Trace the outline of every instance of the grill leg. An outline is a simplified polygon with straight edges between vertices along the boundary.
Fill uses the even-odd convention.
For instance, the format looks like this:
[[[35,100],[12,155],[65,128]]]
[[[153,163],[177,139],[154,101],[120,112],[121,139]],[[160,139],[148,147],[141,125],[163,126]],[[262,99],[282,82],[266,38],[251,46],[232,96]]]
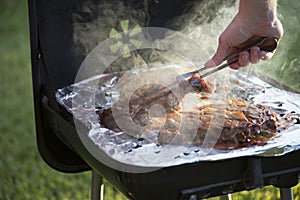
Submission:
[[[290,188],[280,188],[280,194],[281,200],[293,200],[293,198],[292,189]]]
[[[103,179],[95,170],[92,170],[92,185],[91,196],[91,200],[103,200],[104,192],[103,194],[104,190]]]
[[[224,195],[220,196],[220,200],[232,200],[231,194],[226,194],[228,195]]]

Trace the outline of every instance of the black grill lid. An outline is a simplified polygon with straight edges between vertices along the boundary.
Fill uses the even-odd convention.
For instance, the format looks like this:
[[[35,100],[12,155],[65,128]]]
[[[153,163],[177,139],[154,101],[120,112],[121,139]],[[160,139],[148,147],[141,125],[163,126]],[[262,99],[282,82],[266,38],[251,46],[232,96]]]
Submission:
[[[89,16],[83,11],[82,6],[85,1],[28,0],[29,14],[32,70],[37,136],[37,141],[40,153],[47,163],[56,170],[67,172],[76,172],[88,170],[92,167],[124,194],[131,199],[188,199],[192,197],[208,197],[248,189],[252,189],[266,185],[271,185],[284,188],[291,187],[297,184],[300,171],[299,151],[295,151],[279,157],[261,158],[251,156],[211,162],[199,162],[164,168],[153,172],[136,174],[119,171],[108,167],[92,156],[83,145],[74,128],[72,116],[56,102],[54,95],[56,90],[69,85],[73,83],[78,69],[85,55],[73,54],[73,45],[72,41],[73,29],[72,13],[77,13],[89,20]],[[232,3],[222,1],[210,2],[212,4],[220,6]],[[152,4],[154,15],[160,15],[155,12],[156,4]],[[165,22],[155,22],[159,25],[168,23]],[[177,12],[166,17],[179,15]],[[94,3],[101,3],[104,1],[90,1]],[[164,187],[164,193],[157,189]],[[211,16],[205,19],[211,21]],[[135,1],[124,1],[125,3]]]

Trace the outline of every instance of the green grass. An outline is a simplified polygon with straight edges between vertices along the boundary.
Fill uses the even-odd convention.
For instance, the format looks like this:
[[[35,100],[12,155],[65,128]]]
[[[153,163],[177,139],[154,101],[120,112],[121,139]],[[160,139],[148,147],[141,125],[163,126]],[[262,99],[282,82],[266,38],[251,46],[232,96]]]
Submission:
[[[39,155],[36,144],[34,122],[33,102],[31,80],[28,18],[26,1],[16,0],[1,0],[0,4],[0,96],[1,94],[0,103],[0,176],[0,200],[36,199],[40,200],[47,199],[61,200],[70,199],[90,199],[90,192],[91,177],[90,172],[78,174],[64,174],[55,171],[45,164]],[[265,187],[267,188],[237,193],[233,195],[233,199],[279,199],[279,191],[272,187]],[[106,182],[106,200],[117,200],[126,199]],[[294,192],[295,200],[300,200],[300,191],[299,186],[293,188]]]
[[[300,30],[299,25],[300,21],[300,17],[299,13],[300,9],[300,5],[299,1],[295,0],[286,1],[280,0],[278,4],[278,10],[279,16],[278,16],[282,23],[284,28],[284,35],[278,47],[274,56],[270,61],[266,62],[261,62],[253,68],[259,71],[264,73],[270,77],[274,78],[278,81],[288,86],[296,91],[300,93],[300,50],[299,46],[300,42]]]

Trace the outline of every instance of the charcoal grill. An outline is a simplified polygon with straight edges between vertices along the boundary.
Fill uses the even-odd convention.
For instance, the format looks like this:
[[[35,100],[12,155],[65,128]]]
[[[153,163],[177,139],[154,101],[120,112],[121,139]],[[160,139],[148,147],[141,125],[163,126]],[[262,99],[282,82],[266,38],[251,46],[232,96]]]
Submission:
[[[280,188],[282,199],[292,199],[291,188],[297,184],[300,174],[300,150],[294,151],[281,156],[271,157],[247,156],[215,161],[207,161],[183,164],[176,166],[165,167],[154,171],[142,173],[132,173],[110,168],[90,154],[83,144],[76,131],[72,115],[57,102],[54,95],[57,89],[70,85],[74,82],[77,71],[84,57],[72,54],[72,33],[73,29],[72,18],[73,13],[85,15],[81,10],[83,1],[79,0],[73,1],[28,0],[29,14],[32,70],[37,142],[38,148],[42,157],[49,166],[59,171],[67,173],[75,173],[92,170],[92,199],[100,198],[99,188],[103,177],[117,189],[130,199],[182,199],[198,199],[229,194],[234,192],[259,188],[270,185]],[[177,0],[167,13],[162,11],[169,8],[164,0],[160,7],[153,3],[149,3],[152,13],[149,22],[151,26],[165,26],[167,19],[179,14],[181,1]],[[164,13],[162,17],[158,19],[159,13]],[[89,16],[84,16],[88,21]]]

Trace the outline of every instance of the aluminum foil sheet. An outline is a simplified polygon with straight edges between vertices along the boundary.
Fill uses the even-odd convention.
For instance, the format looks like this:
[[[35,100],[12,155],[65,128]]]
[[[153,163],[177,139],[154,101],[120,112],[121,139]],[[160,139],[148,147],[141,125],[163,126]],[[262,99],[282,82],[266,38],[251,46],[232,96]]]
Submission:
[[[299,122],[300,106],[300,94],[286,91],[275,87],[250,74],[241,71],[235,72],[230,69],[229,78],[231,91],[238,95],[240,95],[250,103],[258,104],[262,104],[281,115],[286,115],[294,121],[290,127],[277,133],[276,137],[270,139],[266,145],[260,146],[253,146],[229,150],[222,150],[210,149],[209,152],[202,148],[197,146],[165,145],[159,145],[156,141],[156,133],[148,134],[150,138],[136,137],[130,136],[123,132],[115,132],[102,127],[100,123],[101,119],[96,114],[97,110],[110,108],[112,96],[119,96],[114,90],[115,83],[117,83],[122,74],[118,73],[98,75],[58,90],[56,94],[57,101],[69,111],[73,116],[87,127],[89,131],[85,133],[85,137],[92,141],[98,148],[99,152],[103,152],[111,158],[119,162],[131,165],[146,167],[164,167],[202,161],[212,161],[252,155],[265,156],[280,156],[300,149],[300,126]],[[171,66],[176,68],[177,66]]]

